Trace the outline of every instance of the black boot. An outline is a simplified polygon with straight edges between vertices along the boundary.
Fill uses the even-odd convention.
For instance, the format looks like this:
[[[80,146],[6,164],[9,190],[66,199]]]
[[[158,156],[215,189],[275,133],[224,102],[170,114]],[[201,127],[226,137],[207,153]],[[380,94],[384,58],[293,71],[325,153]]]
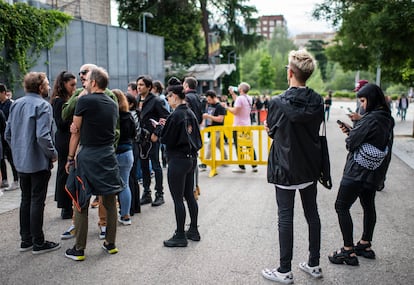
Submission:
[[[143,205],[148,204],[152,202],[151,192],[149,191],[144,191],[142,197],[140,201],[140,205]]]
[[[72,219],[73,212],[72,207],[68,208],[62,208],[61,213],[61,218],[64,219]]]
[[[165,240],[164,242],[164,246],[169,247],[186,247],[188,243],[185,233],[179,233],[175,232],[173,236],[169,240]]]
[[[200,241],[201,239],[199,232],[197,228],[198,227],[193,227],[189,226],[191,227],[185,232],[186,234],[187,239],[194,241]]]
[[[154,202],[152,204],[153,207],[159,206],[165,203],[163,196],[163,194],[156,193],[156,196]]]

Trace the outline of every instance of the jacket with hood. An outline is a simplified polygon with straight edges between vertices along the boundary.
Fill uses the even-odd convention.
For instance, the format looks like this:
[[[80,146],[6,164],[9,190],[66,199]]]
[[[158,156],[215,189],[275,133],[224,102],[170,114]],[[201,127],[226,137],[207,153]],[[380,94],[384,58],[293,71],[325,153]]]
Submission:
[[[269,156],[267,178],[269,183],[288,186],[317,181],[320,175],[321,167],[321,150],[319,136],[320,125],[324,118],[324,106],[323,98],[313,90],[309,88],[301,88],[291,87],[279,96],[273,98],[269,103],[267,122],[269,130],[269,135],[273,140]]]
[[[378,109],[366,113],[361,119],[357,121],[346,139],[346,147],[349,152],[347,158],[343,174],[343,178],[355,181],[362,181],[377,186],[383,181],[391,156],[391,150],[393,142],[393,133],[394,121],[390,113],[382,109]],[[354,152],[364,143],[368,143],[383,151],[384,151],[388,145],[388,153],[381,166],[374,170],[369,170],[356,163],[354,159]]]

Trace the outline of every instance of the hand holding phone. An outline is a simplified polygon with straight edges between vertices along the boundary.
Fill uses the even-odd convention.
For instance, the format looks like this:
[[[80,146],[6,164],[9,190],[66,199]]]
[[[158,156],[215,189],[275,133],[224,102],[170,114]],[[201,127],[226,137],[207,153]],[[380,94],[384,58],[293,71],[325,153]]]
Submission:
[[[155,128],[157,125],[159,125],[159,122],[151,118],[150,117],[150,121]]]
[[[349,133],[350,131],[350,127],[349,125],[345,123],[340,120],[337,120],[337,123],[340,127],[344,133]]]

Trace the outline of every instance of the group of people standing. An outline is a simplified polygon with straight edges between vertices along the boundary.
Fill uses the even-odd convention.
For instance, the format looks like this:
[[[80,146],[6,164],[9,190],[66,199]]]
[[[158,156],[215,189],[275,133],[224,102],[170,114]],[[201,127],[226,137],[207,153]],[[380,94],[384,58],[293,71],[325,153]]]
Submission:
[[[11,148],[22,191],[20,214],[21,252],[28,251],[38,254],[59,249],[60,244],[45,240],[43,229],[43,214],[48,182],[54,162],[58,161],[56,185],[56,198],[63,218],[75,216],[70,234],[76,237],[75,246],[65,251],[65,256],[76,261],[84,260],[88,227],[88,209],[92,195],[99,196],[104,214],[100,215],[103,249],[110,254],[117,254],[116,240],[117,222],[126,225],[132,224],[130,216],[143,204],[164,205],[163,175],[159,157],[161,145],[164,146],[168,164],[167,176],[169,189],[174,203],[176,226],[172,237],[164,241],[165,247],[186,247],[189,240],[201,241],[198,225],[198,205],[194,191],[197,187],[197,156],[202,144],[200,126],[202,119],[221,124],[226,111],[235,114],[235,126],[249,126],[252,100],[247,94],[251,85],[243,82],[235,89],[228,89],[234,101],[234,106],[222,106],[213,90],[206,93],[207,101],[217,112],[202,114],[203,105],[196,92],[197,80],[189,76],[182,82],[176,78],[169,80],[164,98],[153,93],[162,93],[149,76],[138,76],[135,85],[128,86],[131,94],[136,88],[136,94],[125,95],[121,90],[108,90],[109,75],[103,68],[90,64],[84,64],[78,73],[83,87],[76,90],[76,75],[66,71],[61,72],[56,79],[50,104],[45,98],[49,91],[49,80],[43,72],[29,72],[24,79],[25,96],[15,101],[11,106],[5,130],[5,139]],[[299,268],[316,279],[323,276],[320,264],[321,226],[317,203],[317,187],[321,166],[320,126],[324,119],[324,99],[305,84],[315,69],[315,60],[307,51],[290,51],[286,69],[289,88],[282,94],[271,99],[268,104],[268,116],[264,126],[273,141],[268,160],[267,181],[274,185],[277,204],[280,257],[280,267],[261,271],[264,278],[287,284],[293,283],[292,265],[293,249],[293,225],[295,193],[299,190],[306,220],[309,226],[309,259],[299,264]],[[375,255],[371,244],[376,221],[375,194],[389,163],[394,121],[382,90],[374,84],[367,84],[356,93],[365,114],[354,120],[354,125],[340,124],[341,131],[347,136],[345,140],[348,154],[335,205],[343,240],[343,246],[328,256],[330,262],[337,264],[359,265],[357,256],[373,259]],[[349,209],[359,197],[364,213],[363,232],[359,241],[354,245],[352,220]],[[137,187],[136,171],[137,157],[141,164],[143,176],[143,191],[141,199]],[[152,200],[150,162],[155,175],[155,199]],[[190,221],[189,229],[185,229],[186,212],[184,198],[188,206]],[[234,172],[244,173],[247,169],[241,164]],[[55,136],[52,129],[53,120],[58,128]],[[120,215],[117,214],[117,195],[120,206]],[[257,166],[253,166],[253,172],[257,172]]]

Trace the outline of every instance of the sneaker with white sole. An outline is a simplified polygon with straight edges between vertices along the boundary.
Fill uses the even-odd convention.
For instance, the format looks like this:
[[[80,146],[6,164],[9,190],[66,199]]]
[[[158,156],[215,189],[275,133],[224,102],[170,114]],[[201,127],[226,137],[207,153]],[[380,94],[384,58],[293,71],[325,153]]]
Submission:
[[[246,173],[246,170],[244,169],[238,168],[232,169],[232,172],[235,173]]]
[[[323,277],[322,270],[319,266],[310,267],[307,262],[303,262],[299,264],[299,268],[303,271],[307,273],[313,277],[316,278],[321,278]]]
[[[101,226],[99,227],[100,229],[99,239],[102,240],[106,238],[106,226]]]
[[[61,239],[63,240],[70,239],[74,237],[75,237],[76,233],[75,226],[73,225],[71,225],[65,232],[61,234]]]
[[[16,190],[20,188],[19,182],[18,181],[14,181],[10,184],[11,185],[3,190],[6,191],[11,191]]]
[[[124,217],[120,216],[118,219],[119,222],[124,225],[130,225],[132,224],[131,219],[130,217]]]
[[[282,273],[278,272],[277,268],[273,269],[267,269],[267,268],[262,270],[262,276],[267,279],[273,281],[282,283],[287,284],[293,284],[294,280],[293,279],[293,275],[291,271],[290,271],[286,273]]]
[[[57,250],[61,247],[59,243],[52,242],[48,241],[43,241],[45,242],[41,245],[38,245],[34,244],[32,248],[32,253],[35,255],[41,254]]]

